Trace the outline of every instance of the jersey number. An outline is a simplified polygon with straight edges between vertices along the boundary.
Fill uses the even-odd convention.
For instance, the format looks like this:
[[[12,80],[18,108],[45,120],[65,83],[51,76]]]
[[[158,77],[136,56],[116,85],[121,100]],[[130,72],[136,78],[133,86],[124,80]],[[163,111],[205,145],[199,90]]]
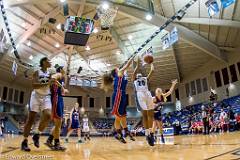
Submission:
[[[141,80],[143,81],[137,81],[139,87],[140,86],[145,86],[145,81]]]

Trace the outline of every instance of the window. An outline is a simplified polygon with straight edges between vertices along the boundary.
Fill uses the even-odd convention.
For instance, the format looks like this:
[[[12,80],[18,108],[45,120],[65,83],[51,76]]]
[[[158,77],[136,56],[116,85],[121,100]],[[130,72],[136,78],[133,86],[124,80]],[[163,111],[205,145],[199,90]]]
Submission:
[[[191,95],[196,95],[196,92],[195,81],[192,81],[191,84]]]
[[[222,85],[221,77],[220,76],[220,72],[218,71],[215,72],[215,77],[216,87],[221,87]]]
[[[80,96],[77,98],[77,102],[79,105],[79,107],[83,107],[82,104],[82,96]]]
[[[126,104],[128,107],[129,103],[129,94],[126,94]]]
[[[176,89],[175,92],[175,96],[178,101],[179,99],[179,89]]]
[[[236,70],[234,63],[233,65],[232,65],[228,68],[230,68],[231,79],[231,82],[235,82],[238,81]]]
[[[197,92],[198,94],[202,93],[202,91],[201,80],[199,79],[196,80]]]
[[[3,94],[2,98],[3,100],[7,100],[8,90],[7,86],[6,88],[5,86],[3,89]]]
[[[10,88],[8,94],[8,101],[12,101],[13,99],[13,88]]]
[[[111,101],[110,97],[106,97],[106,108],[110,108],[111,106],[111,102],[110,99]]]
[[[89,106],[90,108],[94,108],[94,98],[89,98]]]
[[[225,85],[229,84],[229,79],[228,72],[227,68],[223,68],[225,69],[222,69],[223,80],[224,84]]]
[[[190,95],[189,83],[187,83],[186,85],[185,83],[186,96],[187,97],[191,96]]]
[[[22,104],[24,103],[24,92],[22,90],[20,93],[20,98],[19,103]]]
[[[171,96],[170,94],[167,98],[167,102],[171,102],[172,101]],[[170,90],[168,89],[164,91],[166,92],[164,93],[166,93]]]
[[[14,97],[14,102],[18,103],[19,91],[17,90],[15,90]]]
[[[203,78],[205,79],[202,79],[202,83],[203,89],[204,92],[208,91],[208,85],[207,78]]]

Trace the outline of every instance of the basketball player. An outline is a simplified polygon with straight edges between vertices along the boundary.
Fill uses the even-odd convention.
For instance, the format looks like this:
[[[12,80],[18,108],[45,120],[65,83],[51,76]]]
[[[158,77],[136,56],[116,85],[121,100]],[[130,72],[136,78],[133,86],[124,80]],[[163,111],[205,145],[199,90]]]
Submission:
[[[111,71],[111,74],[105,74],[103,77],[103,89],[107,90],[110,86],[111,88],[113,82],[114,89],[112,97],[112,104],[113,108],[112,113],[115,117],[114,128],[115,126],[115,138],[121,142],[126,143],[125,137],[129,136],[132,141],[136,141],[135,140],[132,135],[128,130],[127,126],[126,109],[127,105],[126,100],[126,89],[128,81],[125,72],[129,67],[133,59],[134,58],[130,58],[127,63],[120,69],[117,68]],[[123,136],[121,128],[122,127],[125,133]]]
[[[69,92],[64,87],[65,72],[62,66],[57,65],[56,67],[56,71],[57,73],[51,76],[56,80],[51,86],[51,90],[52,108],[52,118],[54,123],[54,127],[51,132],[51,133],[48,138],[46,143],[45,144],[49,147],[54,150],[64,151],[66,148],[60,145],[60,135],[62,122],[64,111],[64,105],[63,98],[62,96]],[[52,144],[53,140],[54,138],[54,145]]]
[[[152,62],[151,65],[151,69],[147,77],[143,77],[142,74],[138,73],[137,75],[137,71],[139,67],[139,63],[140,59],[138,58],[136,67],[133,73],[132,80],[134,82],[134,86],[136,94],[136,101],[139,108],[141,108],[143,119],[143,126],[144,124],[146,138],[150,146],[154,146],[154,135],[152,131],[153,118],[154,112],[152,96],[148,88],[148,81],[152,74],[154,70],[154,67]]]
[[[83,123],[83,128],[84,138],[85,142],[87,139],[90,140],[90,130],[88,122],[88,118],[86,114],[85,113],[83,120],[82,119]]]
[[[35,116],[36,118],[37,113],[41,112],[41,116],[40,123],[38,128],[35,132],[32,138],[36,147],[39,148],[39,140],[41,132],[43,132],[49,121],[51,117],[51,112],[52,106],[50,92],[50,84],[52,81],[51,76],[48,70],[51,66],[51,64],[48,58],[46,57],[45,57],[40,60],[40,65],[41,69],[35,71],[33,75],[32,86],[34,90],[32,91],[31,95],[29,112],[27,121],[24,128],[23,136],[24,138],[21,144],[21,150],[26,151],[30,151],[30,149],[28,146],[28,137],[30,133],[31,128],[34,122]]]
[[[75,105],[70,114],[70,122],[66,138],[65,137],[65,142],[68,142],[68,139],[71,133],[75,130],[77,130],[78,139],[78,143],[82,143],[81,136],[80,123],[80,119],[79,104],[77,103],[75,103]]]
[[[159,131],[158,133],[160,134],[162,143],[166,143],[165,142],[163,135],[162,119],[162,115],[161,111],[163,107],[163,102],[165,102],[167,101],[167,97],[171,95],[177,83],[177,80],[173,80],[172,82],[172,86],[171,86],[169,91],[167,93],[163,93],[161,88],[157,88],[155,91],[155,97],[153,99],[153,103],[155,104],[154,111],[154,117],[153,126],[152,130],[154,134],[157,128],[160,129],[157,131]]]

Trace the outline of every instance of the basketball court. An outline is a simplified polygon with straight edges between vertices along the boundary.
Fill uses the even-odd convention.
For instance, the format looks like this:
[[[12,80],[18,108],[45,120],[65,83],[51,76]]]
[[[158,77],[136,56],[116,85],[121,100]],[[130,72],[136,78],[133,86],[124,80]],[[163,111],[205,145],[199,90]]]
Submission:
[[[40,160],[42,155],[47,157],[41,159],[66,160],[76,159],[89,160],[123,160],[128,159],[151,160],[163,159],[166,160],[193,160],[191,159],[200,160],[235,160],[240,158],[239,132],[235,133],[229,133],[218,135],[208,135],[210,136],[194,135],[195,136],[190,135],[170,137],[166,137],[166,144],[158,144],[153,147],[149,147],[145,141],[143,137],[137,137],[137,142],[130,142],[126,144],[121,144],[117,141],[111,138],[93,138],[92,141],[82,144],[75,143],[77,139],[71,138],[69,144],[64,144],[68,149],[64,152],[56,152],[52,151],[48,148],[42,144],[40,149],[35,148],[31,144],[32,150],[30,153],[25,153],[21,151],[18,146],[18,143],[22,137],[16,136],[7,135],[5,140],[1,139],[1,159],[21,159],[21,157],[28,156],[26,157],[37,156]],[[45,137],[41,138],[45,140]]]

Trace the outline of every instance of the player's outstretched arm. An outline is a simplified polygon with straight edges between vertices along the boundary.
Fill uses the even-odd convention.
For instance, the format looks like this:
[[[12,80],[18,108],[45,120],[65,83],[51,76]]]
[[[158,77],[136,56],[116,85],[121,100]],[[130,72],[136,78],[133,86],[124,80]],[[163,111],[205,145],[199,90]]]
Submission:
[[[151,77],[154,70],[154,66],[152,62],[151,64],[151,68],[149,73],[147,77],[149,80],[150,78]]]
[[[132,75],[131,79],[133,82],[136,78],[137,71],[139,68],[139,61],[140,61],[139,57],[138,57],[136,66]]]
[[[129,66],[130,66],[132,61],[133,61],[134,57],[131,57],[133,58],[129,59],[127,63],[119,70],[119,74],[123,74],[125,70],[127,70]]]
[[[167,93],[163,94],[163,95],[165,98],[172,94],[173,91],[175,87],[178,82],[177,83],[177,79],[176,79],[172,81],[172,85],[170,89]]]

